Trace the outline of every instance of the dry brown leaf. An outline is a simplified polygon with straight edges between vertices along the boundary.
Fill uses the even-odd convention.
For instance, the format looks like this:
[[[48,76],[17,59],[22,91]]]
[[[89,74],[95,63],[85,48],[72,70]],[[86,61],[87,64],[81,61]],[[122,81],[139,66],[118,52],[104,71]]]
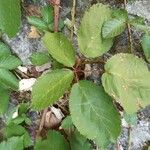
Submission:
[[[41,35],[40,34],[36,27],[32,26],[31,27],[31,32],[28,33],[28,38],[40,38]]]

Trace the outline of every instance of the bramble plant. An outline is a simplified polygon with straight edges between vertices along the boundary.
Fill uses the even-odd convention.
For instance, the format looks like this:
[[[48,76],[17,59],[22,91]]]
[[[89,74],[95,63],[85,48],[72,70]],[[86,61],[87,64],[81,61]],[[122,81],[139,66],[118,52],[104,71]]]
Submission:
[[[77,34],[78,44],[81,54],[87,58],[83,58],[75,54],[75,50],[72,44],[63,33],[57,33],[45,32],[43,39],[44,44],[48,50],[49,53],[55,60],[64,65],[61,69],[55,69],[41,76],[37,81],[33,87],[32,94],[32,109],[41,110],[55,103],[65,92],[69,93],[69,107],[71,119],[74,125],[81,134],[88,139],[95,141],[97,145],[103,149],[107,147],[110,142],[115,142],[119,135],[121,130],[121,121],[119,113],[114,105],[114,101],[120,102],[127,114],[132,114],[136,112],[141,108],[143,108],[149,104],[150,94],[150,82],[149,78],[150,74],[146,62],[141,58],[139,58],[133,54],[129,53],[120,53],[115,55],[108,59],[105,65],[105,73],[101,76],[102,85],[95,85],[93,82],[80,78],[80,74],[85,71],[83,70],[84,64],[98,58],[101,59],[102,55],[109,51],[113,44],[114,37],[122,33],[126,28],[128,24],[139,30],[139,29],[147,33],[142,39],[142,46],[147,60],[149,60],[149,35],[150,27],[145,25],[143,19],[139,17],[129,17],[127,11],[123,9],[111,9],[107,6],[102,4],[95,4],[84,15]],[[41,58],[37,57],[37,61],[45,58]],[[131,53],[133,50],[131,44],[130,46]]]
[[[83,17],[77,33],[78,46],[81,53],[77,53],[73,45],[72,41],[67,38],[62,32],[53,32],[54,24],[53,16],[54,12],[53,7],[47,6],[43,7],[41,10],[42,17],[40,18],[33,16],[28,17],[28,22],[44,32],[42,40],[48,52],[41,52],[33,53],[30,59],[33,65],[42,65],[49,62],[52,62],[52,70],[41,75],[33,86],[31,104],[32,109],[40,111],[52,105],[65,95],[68,98],[70,115],[66,116],[61,125],[65,134],[65,138],[59,131],[48,131],[47,138],[43,138],[37,139],[34,148],[36,150],[49,149],[60,150],[88,150],[92,149],[90,141],[94,141],[99,148],[106,149],[109,144],[115,142],[120,134],[121,130],[121,117],[116,105],[118,102],[124,109],[125,117],[130,124],[134,123],[136,112],[150,104],[150,73],[147,64],[150,60],[150,27],[146,25],[143,18],[135,16],[129,16],[125,9],[111,9],[106,5],[99,3],[90,7]],[[17,110],[20,112],[17,118],[10,120],[4,131],[5,135],[4,140],[0,145],[0,150],[7,146],[8,149],[14,145],[13,149],[20,147],[20,150],[28,147],[33,144],[27,132],[21,125],[24,121],[27,124],[31,122],[25,114],[28,109],[27,104],[21,104]],[[4,83],[0,90],[12,89],[16,88],[18,83],[11,73],[7,70],[15,69],[21,63],[18,59],[11,55],[6,46],[0,42],[0,81]],[[113,45],[114,38],[126,30],[128,30],[129,40],[129,46],[128,53],[120,53],[110,57],[106,62],[102,62],[102,56],[110,50]],[[94,64],[95,62],[104,64],[104,72],[100,78],[100,85],[96,84],[91,81],[85,79],[84,75],[85,71],[85,64]],[[143,32],[142,42],[141,42],[145,56],[144,60],[134,55],[134,51],[132,43],[131,29],[132,27]],[[8,103],[7,93],[1,92],[5,95],[0,97],[0,101],[5,102],[4,107],[0,106],[0,113],[4,113],[5,110]],[[64,27],[59,23],[59,31]],[[17,127],[20,131],[15,131]],[[4,75],[5,71],[8,76]]]
[[[21,63],[20,59],[13,55],[12,55],[10,50],[9,47],[2,42],[0,42],[0,84],[0,94],[1,92],[0,101],[1,104],[0,109],[0,115],[1,115],[6,112],[8,105],[9,101],[9,97],[10,91],[14,90],[18,90],[19,85],[19,81],[16,77],[11,71],[18,67]]]

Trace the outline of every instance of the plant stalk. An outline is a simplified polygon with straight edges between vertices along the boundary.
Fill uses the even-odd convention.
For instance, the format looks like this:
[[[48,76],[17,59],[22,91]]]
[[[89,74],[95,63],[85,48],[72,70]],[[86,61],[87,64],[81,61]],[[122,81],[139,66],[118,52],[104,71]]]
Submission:
[[[73,6],[71,12],[72,21],[71,25],[72,23],[71,28],[71,40],[73,40],[74,29],[75,21],[76,7],[76,0],[73,0]]]
[[[131,27],[129,23],[127,21],[126,25],[127,25],[128,36],[128,40],[130,53],[133,53],[133,47],[132,36]],[[124,9],[127,10],[127,0],[124,0]]]

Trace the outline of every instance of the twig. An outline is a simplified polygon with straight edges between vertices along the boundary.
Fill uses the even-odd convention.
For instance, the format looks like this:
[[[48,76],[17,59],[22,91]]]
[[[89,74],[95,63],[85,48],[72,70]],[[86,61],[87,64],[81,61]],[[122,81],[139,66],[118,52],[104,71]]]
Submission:
[[[39,137],[44,125],[45,117],[48,110],[48,108],[44,109],[40,123],[39,128],[37,132],[36,138],[37,137]]]
[[[59,16],[60,4],[60,0],[49,0],[50,3],[54,5],[54,32],[58,32],[59,20]]]
[[[132,36],[131,27],[129,23],[127,21],[127,27],[128,35],[128,39],[129,45],[130,53],[133,53],[133,47]],[[127,7],[126,9],[127,5],[127,0],[124,0],[124,9],[127,10]]]
[[[60,0],[56,0],[55,2],[54,11],[55,16],[54,17],[54,32],[58,32],[59,20],[59,10],[60,4]]]
[[[73,5],[71,13],[72,20],[71,31],[71,41],[73,39],[74,29],[75,21],[76,7],[76,0],[73,0]]]

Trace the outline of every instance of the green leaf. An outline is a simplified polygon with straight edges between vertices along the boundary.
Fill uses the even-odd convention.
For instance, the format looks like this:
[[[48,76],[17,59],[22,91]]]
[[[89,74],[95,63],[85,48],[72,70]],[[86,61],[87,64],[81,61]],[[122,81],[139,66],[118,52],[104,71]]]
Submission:
[[[91,146],[88,140],[83,136],[76,130],[72,136],[70,137],[72,138],[69,138],[71,149],[72,150],[92,150]]]
[[[132,23],[130,24],[136,28],[136,29],[148,34],[150,34],[150,26],[146,25],[144,25],[136,23]]]
[[[71,67],[75,64],[75,51],[70,41],[61,33],[54,33],[46,32],[46,33],[43,38],[43,41],[51,56],[59,62],[66,66]]]
[[[74,128],[74,126],[71,119],[71,116],[67,116],[62,122],[61,128],[62,126],[62,128],[68,130],[66,129],[73,130]]]
[[[9,89],[17,90],[18,89],[18,85],[19,85],[18,81],[14,75],[9,71],[5,69],[1,69],[0,67],[0,80],[1,84],[8,88]]]
[[[142,38],[142,46],[144,53],[145,56],[148,62],[150,63],[150,35],[149,34],[145,34]]]
[[[48,134],[48,136],[46,140],[40,140],[36,142],[35,146],[35,150],[44,150],[42,149],[49,150],[69,150],[69,146],[67,142],[61,134],[55,131],[49,131]]]
[[[142,17],[136,16],[132,18],[129,18],[129,22],[132,26],[132,24],[136,24],[145,25],[145,19]]]
[[[114,9],[112,13],[112,17],[117,19],[120,20],[124,20],[122,21],[126,22],[128,18],[128,12],[124,9]]]
[[[29,106],[29,103],[21,103],[19,106],[18,111],[19,115],[21,115],[27,112],[29,108],[30,104]]]
[[[105,72],[102,77],[102,81],[105,91],[110,95],[121,103],[125,110],[128,114],[131,114],[137,111],[140,107],[144,107],[150,104],[150,100],[149,102],[150,96],[150,73],[146,64],[143,60],[131,54],[117,54],[108,60],[105,66]]]
[[[52,23],[54,19],[54,11],[53,7],[49,5],[50,6],[44,6],[41,11],[42,17],[44,21],[48,24]]]
[[[110,18],[111,20],[111,11],[106,5],[100,4],[95,4],[97,5],[93,5],[85,14],[81,22],[81,24],[78,33],[78,43],[81,53],[88,58],[94,58],[102,55],[110,49],[113,43],[112,39],[108,39],[106,40],[102,39],[101,34],[102,27],[104,22],[109,20]]]
[[[3,141],[1,144],[0,142],[0,150],[23,150],[23,137],[13,137],[11,139],[10,137],[7,141]]]
[[[51,63],[52,63],[52,69],[56,70],[54,69],[60,69],[64,68],[64,65],[58,62],[54,59],[53,59]]]
[[[7,56],[11,55],[11,52],[8,46],[1,42],[0,43],[0,58],[3,56]]]
[[[21,15],[20,0],[0,0],[0,29],[4,32],[6,32],[9,36],[10,37],[16,36],[15,35],[19,30],[21,23]]]
[[[125,24],[124,20],[112,19],[113,20],[106,21],[103,26],[102,30],[102,34],[103,38],[112,38],[120,34],[124,31],[126,27],[126,22]]]
[[[18,137],[23,138],[22,141],[23,139],[23,143],[24,147],[27,147],[32,145],[32,142],[30,137],[28,133],[25,129],[26,128],[24,128],[20,125],[18,125],[14,123],[11,123],[7,125],[3,131],[4,133],[4,137],[8,139],[15,136]]]
[[[36,52],[32,53],[32,56],[30,58],[31,63],[34,65],[40,66],[49,62],[50,62],[50,58],[48,53],[46,52]]]
[[[33,144],[32,140],[30,136],[27,131],[26,131],[24,135],[23,134],[23,139],[24,147],[26,148],[32,146]]]
[[[10,56],[6,56],[0,57],[0,68],[4,69],[8,69],[11,70],[17,68],[20,64],[21,66],[21,60],[16,57],[12,55],[8,55]]]
[[[34,85],[33,87],[32,94],[32,104],[33,108],[37,109],[39,110],[49,106],[50,105],[51,105],[61,97],[70,86],[71,83],[73,79],[74,74],[73,73],[73,72],[67,69],[63,69],[61,70],[55,70],[50,72],[46,74],[41,76]]]
[[[108,96],[103,89],[102,86],[98,86],[93,83],[89,81],[80,81],[80,82],[73,85],[70,96],[69,106],[73,123],[77,128],[79,132],[87,138],[95,141],[98,146],[102,148],[106,148],[107,145],[111,142],[115,142],[120,133],[121,127],[121,123],[119,114],[115,108],[113,104],[112,98]]]
[[[44,30],[48,30],[48,26],[47,25],[41,18],[34,16],[29,16],[31,17],[27,17],[29,24],[30,24],[38,28],[39,29]]]
[[[9,99],[9,92],[8,91],[1,88],[0,89],[0,115],[4,114],[6,111],[8,107]]]
[[[20,124],[25,122],[28,126],[29,125],[32,123],[30,119],[31,118],[28,118],[26,114],[21,114],[23,115],[20,115],[16,118],[11,121],[12,122],[19,125]]]
[[[14,123],[9,123],[4,129],[3,131],[5,139],[6,138],[10,138],[14,136],[23,136],[21,135],[25,134],[26,130],[20,125],[18,125]]]

